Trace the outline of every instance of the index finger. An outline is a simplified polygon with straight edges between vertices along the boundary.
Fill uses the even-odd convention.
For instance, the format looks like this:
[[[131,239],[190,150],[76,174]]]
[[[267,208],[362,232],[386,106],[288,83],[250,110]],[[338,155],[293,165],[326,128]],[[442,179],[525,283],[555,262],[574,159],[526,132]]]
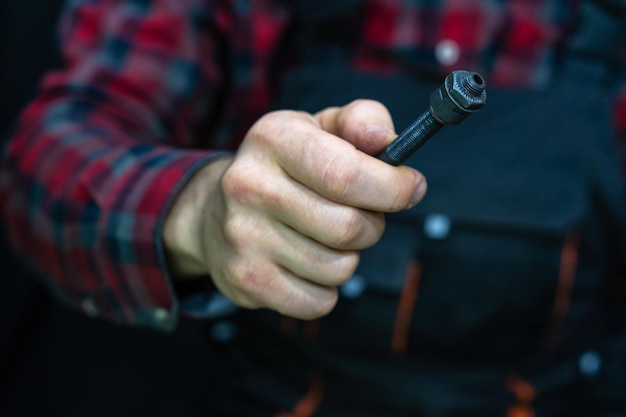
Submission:
[[[382,212],[391,212],[403,210],[416,204],[423,196],[426,190],[426,183],[422,174],[407,166],[393,167],[359,150],[352,144],[324,130],[312,119],[301,114],[295,116],[284,121],[284,132],[289,132],[281,139],[283,146],[278,147],[274,157],[278,164],[293,178],[328,199],[343,204],[364,209]]]
[[[358,99],[344,106],[326,108],[315,114],[322,128],[328,132],[338,136],[354,145],[359,149],[371,155],[380,153],[397,136],[394,132],[394,126],[392,118],[387,108],[381,103],[374,100]]]

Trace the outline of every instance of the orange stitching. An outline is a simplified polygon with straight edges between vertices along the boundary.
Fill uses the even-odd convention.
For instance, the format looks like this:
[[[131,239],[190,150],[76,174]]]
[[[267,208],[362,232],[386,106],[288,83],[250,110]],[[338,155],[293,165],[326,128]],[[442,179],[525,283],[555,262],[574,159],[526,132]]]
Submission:
[[[558,336],[560,326],[566,316],[570,306],[576,274],[577,267],[580,238],[576,232],[567,237],[563,246],[561,253],[558,283],[552,310],[552,319],[547,329],[545,340],[545,345],[550,346],[555,342]]]
[[[401,355],[405,354],[408,348],[408,339],[413,312],[418,293],[421,274],[421,265],[418,261],[414,260],[407,265],[405,275],[405,279],[401,295],[400,296],[391,342],[391,350],[394,355]]]
[[[505,385],[506,389],[515,395],[517,400],[517,403],[511,406],[506,413],[506,417],[535,417],[536,415],[531,405],[536,396],[536,390],[529,382],[516,375],[509,375],[505,381]]]
[[[317,410],[323,398],[324,392],[324,383],[323,378],[319,375],[314,375],[311,379],[309,389],[305,394],[295,405],[291,412],[278,413],[275,417],[311,417]]]

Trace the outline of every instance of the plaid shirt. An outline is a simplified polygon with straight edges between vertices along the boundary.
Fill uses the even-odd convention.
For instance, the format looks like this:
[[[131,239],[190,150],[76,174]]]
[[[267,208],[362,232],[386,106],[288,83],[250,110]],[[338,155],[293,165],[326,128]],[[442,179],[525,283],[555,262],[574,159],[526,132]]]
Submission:
[[[183,0],[72,0],[65,11],[60,28],[65,67],[44,77],[39,95],[23,113],[8,147],[0,180],[4,216],[13,245],[45,273],[55,293],[66,302],[107,319],[165,329],[174,327],[179,307],[171,285],[161,237],[165,214],[184,183],[220,149],[234,150],[251,124],[272,106],[277,51],[294,17],[286,1],[270,0],[235,1]],[[492,86],[534,86],[548,81],[555,50],[566,32],[574,11],[574,1],[471,0],[420,1],[367,0],[358,43],[351,59],[355,70],[381,72],[401,71],[404,65],[423,65],[443,74],[458,68],[481,70]],[[626,91],[618,99],[614,118],[617,133],[626,137]],[[486,55],[491,65],[483,67]]]

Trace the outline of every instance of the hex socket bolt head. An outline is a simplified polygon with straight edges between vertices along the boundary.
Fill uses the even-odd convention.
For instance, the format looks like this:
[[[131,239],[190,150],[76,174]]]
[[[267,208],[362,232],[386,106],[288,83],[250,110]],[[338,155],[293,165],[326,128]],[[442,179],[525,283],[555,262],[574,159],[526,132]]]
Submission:
[[[467,116],[481,109],[486,103],[486,82],[478,73],[459,70],[453,72],[446,77],[443,84],[432,93],[429,109],[423,113],[396,138],[384,151],[377,155],[378,159],[396,166],[404,161],[447,124],[457,124],[464,120]]]
[[[464,120],[467,116],[481,109],[486,103],[486,83],[482,76],[475,72],[470,72],[462,70],[454,71],[448,75],[443,83],[431,94],[430,101],[430,112],[437,121],[443,124],[457,124]]]

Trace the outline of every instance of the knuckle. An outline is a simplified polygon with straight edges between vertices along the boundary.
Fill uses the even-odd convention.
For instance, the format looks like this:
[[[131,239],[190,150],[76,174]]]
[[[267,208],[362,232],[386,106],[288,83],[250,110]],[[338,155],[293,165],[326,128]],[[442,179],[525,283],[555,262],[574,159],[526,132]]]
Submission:
[[[312,122],[317,123],[316,119],[311,115],[305,112],[288,110],[279,110],[267,113],[261,117],[253,124],[248,133],[247,139],[259,144],[261,146],[268,146],[272,148],[281,144],[280,138],[288,131],[292,131]]]
[[[247,166],[243,164],[233,164],[233,167],[226,171],[222,178],[222,191],[228,201],[234,201],[249,207],[257,207],[263,205],[276,205],[280,200],[280,192],[271,181],[264,181],[265,176],[260,174],[260,171],[251,166]]]
[[[390,206],[388,210],[394,212],[399,211],[407,207],[410,202],[410,198],[411,194],[402,189],[397,189],[390,200],[391,201]]]
[[[241,165],[235,163],[223,174],[221,181],[221,188],[224,195],[233,200],[241,202],[246,202],[250,200],[255,191],[250,178],[255,176],[250,176]]]
[[[371,99],[357,99],[348,104],[345,113],[346,117],[353,117],[362,118],[362,115],[368,115],[380,113],[386,113],[387,109],[381,102]],[[363,119],[363,123],[367,122]]]
[[[319,296],[309,302],[306,306],[302,305],[298,306],[296,314],[290,311],[289,307],[286,308],[280,313],[297,316],[302,319],[309,320],[320,318],[329,314],[335,307],[338,301],[338,292],[335,288],[326,292],[323,296]]]
[[[370,149],[366,146],[373,146],[378,138],[383,139],[383,133],[377,135],[369,132],[368,128],[375,126],[383,126],[390,130],[394,129],[392,119],[386,107],[378,101],[367,99],[359,99],[350,103],[342,109],[338,117],[339,135],[345,139],[359,145],[359,148],[369,153],[379,149]]]
[[[370,114],[370,109],[375,101],[367,99],[356,99],[345,106],[342,112],[340,112],[338,120],[344,131],[344,135],[352,135],[359,131],[362,126],[366,124],[367,120],[363,118],[363,114]]]
[[[359,109],[360,108],[365,106],[370,107],[384,107],[380,102],[372,99],[367,99],[362,98],[354,100],[347,106],[350,110],[354,111],[358,111]]]
[[[343,261],[338,270],[336,274],[336,284],[337,286],[342,284],[349,280],[354,274],[358,265],[360,258],[359,252],[354,251],[345,254],[342,261]]]
[[[392,187],[393,193],[390,199],[390,211],[400,211],[414,204],[414,193],[418,185],[422,182],[426,185],[426,181],[421,175],[411,174],[411,178],[400,178],[393,183],[397,185],[393,189]]]
[[[230,245],[237,250],[241,250],[248,242],[247,236],[248,236],[245,218],[241,216],[231,214],[227,216],[223,223],[223,233],[226,240]]]
[[[256,307],[260,307],[259,299],[259,295],[268,288],[270,280],[266,273],[262,272],[262,269],[250,263],[241,260],[233,262],[231,267],[230,280],[230,284],[234,291],[238,296],[240,301],[250,306]]]
[[[226,285],[224,293],[232,302],[241,307],[249,309],[257,309],[262,307],[262,306],[255,294],[251,292],[247,284],[238,271],[230,269],[225,275],[225,279]]]
[[[378,242],[381,238],[385,230],[386,222],[384,214],[380,213],[373,213],[374,217],[371,224],[373,225],[371,239],[367,242],[367,246],[372,246]]]
[[[334,308],[338,301],[338,290],[329,291],[326,296],[318,298],[316,302],[311,305],[311,312],[312,318],[317,318],[325,316],[331,312]]]
[[[360,180],[360,176],[357,169],[352,169],[353,165],[348,163],[341,156],[337,156],[329,161],[323,171],[321,179],[323,188],[328,192],[330,197],[340,202],[345,201],[351,197]]]
[[[347,209],[343,217],[332,224],[332,230],[330,238],[330,245],[339,249],[350,248],[354,247],[362,236],[365,225],[365,220],[360,212],[356,209]]]
[[[260,143],[261,146],[271,144],[276,137],[283,124],[284,115],[280,111],[276,111],[265,114],[261,117],[253,124],[248,133],[247,139]]]
[[[250,268],[244,263],[240,261],[234,261],[231,266],[230,271],[230,277],[229,281],[232,287],[236,293],[241,294],[246,294],[250,289],[250,279],[249,274]]]

